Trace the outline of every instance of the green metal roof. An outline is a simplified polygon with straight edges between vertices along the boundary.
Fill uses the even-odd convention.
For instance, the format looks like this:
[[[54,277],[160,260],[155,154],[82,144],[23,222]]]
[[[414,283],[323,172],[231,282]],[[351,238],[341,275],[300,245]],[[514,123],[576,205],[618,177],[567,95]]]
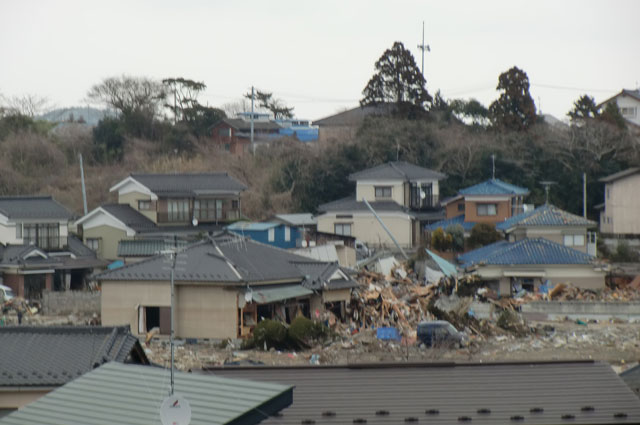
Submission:
[[[305,296],[313,294],[313,291],[300,285],[289,285],[281,287],[260,289],[252,289],[252,297],[254,301],[261,304]]]
[[[159,410],[164,399],[169,394],[170,370],[160,368],[111,362],[92,371],[59,388],[0,420],[0,425],[138,425],[161,424]],[[293,386],[226,378],[183,372],[175,372],[175,393],[184,396],[190,404],[192,412],[190,425],[219,424],[242,425],[253,425],[290,405],[292,401]]]

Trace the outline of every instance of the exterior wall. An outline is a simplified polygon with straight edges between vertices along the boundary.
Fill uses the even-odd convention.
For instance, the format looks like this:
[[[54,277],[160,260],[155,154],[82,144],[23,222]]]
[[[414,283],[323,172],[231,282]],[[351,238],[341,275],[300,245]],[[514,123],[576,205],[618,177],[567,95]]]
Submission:
[[[152,201],[150,195],[137,192],[130,192],[125,194],[119,194],[118,199],[118,203],[123,204],[128,204],[134,209],[138,211],[145,216],[151,220],[155,223],[157,223],[157,214],[156,210],[157,206],[155,201]],[[151,202],[150,210],[139,210],[138,205],[138,200],[147,200]]]
[[[270,242],[268,237],[269,231],[267,230],[231,230],[230,231],[239,235],[247,236],[256,241],[283,249],[296,248],[296,241],[301,237],[299,229],[294,227],[289,227],[290,233],[289,241],[285,240],[285,231],[286,225],[281,225],[274,228],[274,240]]]
[[[620,95],[611,101],[618,103],[617,104],[619,109],[622,111],[622,108],[635,108],[635,114],[624,114],[623,117],[627,120],[637,125],[640,125],[640,101],[630,96],[624,95]]]
[[[334,224],[339,223],[351,224],[351,235],[371,246],[381,246],[396,248],[392,240],[380,224],[372,214],[362,213],[355,214],[350,218],[336,218],[335,212],[330,214],[324,214],[318,217],[318,231],[330,233],[334,233]],[[400,214],[392,214],[377,213],[392,233],[400,245],[404,247],[412,247],[412,221],[409,216]]]
[[[108,226],[103,226],[105,225],[83,230],[83,242],[86,243],[87,239],[100,238],[99,247],[97,252],[97,256],[104,259],[113,260],[118,259],[117,252],[118,242],[121,240],[130,240],[134,238],[127,235],[125,231]]]
[[[31,390],[21,387],[13,391],[9,390],[5,391],[0,391],[0,409],[18,409],[40,398],[56,388],[47,389]]]
[[[564,246],[564,235],[582,235],[584,243],[583,245],[573,245],[568,247],[575,249],[581,252],[587,253],[587,232],[586,228],[529,228],[525,230],[526,237],[531,238],[536,238],[541,237]],[[523,239],[521,238],[516,240]]]
[[[356,264],[356,252],[354,248],[343,245],[335,245],[337,256],[338,254],[338,262],[340,266],[345,267],[354,267]]]
[[[4,224],[0,224],[0,243],[5,244],[22,244],[24,240],[16,238],[16,223],[8,223]]]
[[[238,330],[238,291],[208,285],[176,285],[176,320],[175,324],[177,336],[183,338],[236,338]]]
[[[24,297],[24,275],[4,273],[3,276],[3,284],[11,288],[15,295],[19,297]]]
[[[509,200],[502,200],[498,201],[489,199],[485,201],[477,201],[475,200],[471,201],[465,200],[465,221],[469,222],[488,223],[495,224],[503,221],[511,216],[511,206]],[[497,204],[497,214],[492,216],[478,216],[477,211],[477,204]]]
[[[502,267],[496,266],[491,266],[481,267],[477,270],[477,274],[484,280],[500,280],[500,294],[503,296],[508,296],[510,288],[510,277],[503,275],[508,272],[511,275],[517,276],[519,272],[526,276],[532,273],[540,274],[533,279],[544,280],[548,280],[554,285],[560,283],[565,283],[585,289],[603,289],[605,286],[605,271],[595,270],[592,265],[515,265]]]
[[[640,211],[640,196],[637,196],[640,183],[640,174],[636,174],[621,179],[614,182],[605,184],[605,206],[601,216],[601,232],[608,234],[640,234],[640,216],[637,211]]]
[[[394,201],[400,205],[405,205],[404,185],[402,181],[358,181],[356,187],[356,200],[361,202],[363,198],[370,202],[379,201]],[[392,189],[391,198],[375,198],[375,186],[391,186]]]
[[[338,290],[325,290],[322,294],[323,302],[350,301],[351,297],[351,289],[340,289]]]
[[[452,202],[446,205],[445,211],[445,215],[446,219],[448,219],[456,217],[465,213],[464,205],[465,203],[463,197],[462,199]],[[462,206],[462,210],[458,209],[461,204]]]
[[[250,140],[245,138],[240,138],[236,136],[236,130],[227,123],[222,122],[211,129],[211,134],[212,140],[217,146],[235,156],[242,156],[250,150]],[[230,136],[221,136],[219,131],[229,131]],[[257,131],[254,131],[254,138],[257,137]]]
[[[103,326],[129,325],[133,334],[139,334],[138,319],[138,306],[152,306],[167,307],[171,305],[170,285],[169,281],[165,282],[113,281],[103,281],[101,285],[101,317]]]

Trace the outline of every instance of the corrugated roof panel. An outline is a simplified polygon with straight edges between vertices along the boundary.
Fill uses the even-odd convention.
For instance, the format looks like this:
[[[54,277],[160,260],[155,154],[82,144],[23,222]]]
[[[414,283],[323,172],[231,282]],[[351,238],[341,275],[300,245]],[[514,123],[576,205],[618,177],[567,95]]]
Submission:
[[[129,424],[134,425],[160,423],[159,412],[160,405],[169,392],[170,370],[153,367],[110,363],[88,373],[0,420],[0,425],[47,425]],[[249,381],[181,372],[175,372],[175,393],[184,396],[190,404],[192,411],[191,425],[218,424],[230,424],[249,412],[256,414],[274,412],[291,403],[292,387],[288,385]],[[245,423],[253,424],[256,420]]]

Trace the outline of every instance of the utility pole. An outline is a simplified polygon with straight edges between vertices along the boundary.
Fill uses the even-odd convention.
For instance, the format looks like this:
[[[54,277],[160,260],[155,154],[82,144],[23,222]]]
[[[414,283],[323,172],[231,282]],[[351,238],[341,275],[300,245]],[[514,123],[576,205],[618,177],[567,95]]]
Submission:
[[[252,154],[255,155],[254,133],[254,96],[255,98],[254,92],[254,88],[252,85],[251,90],[251,110],[250,139]]]
[[[583,173],[583,216],[586,220],[587,216],[587,180],[586,173]]]
[[[79,159],[81,175],[81,185],[83,201],[84,213],[85,216],[88,212],[87,203],[86,191],[84,174],[83,165],[83,160],[82,155],[80,152],[78,155]]]
[[[495,159],[496,155],[494,154],[491,155],[492,161],[492,180],[495,180]]]
[[[424,22],[423,20],[422,33],[422,43],[417,46],[421,51],[422,53],[422,69],[421,69],[423,77],[424,77],[424,58],[425,50],[430,53],[430,48],[429,44],[425,45],[424,34]]]

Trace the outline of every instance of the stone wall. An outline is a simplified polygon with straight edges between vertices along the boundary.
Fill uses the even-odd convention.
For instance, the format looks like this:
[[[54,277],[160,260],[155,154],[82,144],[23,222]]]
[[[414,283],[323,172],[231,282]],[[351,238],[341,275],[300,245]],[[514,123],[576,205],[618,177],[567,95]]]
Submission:
[[[100,316],[101,303],[100,292],[76,291],[66,291],[60,292],[44,291],[42,301],[42,313],[46,315],[90,314],[96,313]]]

